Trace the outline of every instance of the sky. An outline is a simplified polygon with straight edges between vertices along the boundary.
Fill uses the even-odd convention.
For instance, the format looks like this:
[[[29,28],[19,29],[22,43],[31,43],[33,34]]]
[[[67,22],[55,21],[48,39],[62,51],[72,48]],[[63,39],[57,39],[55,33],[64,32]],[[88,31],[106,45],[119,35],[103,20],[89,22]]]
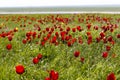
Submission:
[[[105,6],[110,5],[114,5],[112,6],[118,5],[116,6],[120,5],[120,0],[0,0],[0,7],[58,7],[56,6],[60,7],[75,6],[94,6],[98,5],[96,6],[103,5]]]

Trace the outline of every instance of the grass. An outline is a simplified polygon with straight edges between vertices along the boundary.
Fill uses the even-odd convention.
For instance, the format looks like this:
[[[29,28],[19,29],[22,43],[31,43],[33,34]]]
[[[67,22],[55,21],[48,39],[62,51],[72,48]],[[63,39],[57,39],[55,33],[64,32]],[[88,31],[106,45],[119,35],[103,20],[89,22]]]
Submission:
[[[115,24],[120,25],[120,23],[115,20],[120,18],[120,16],[116,14],[59,14],[59,17],[64,18],[69,18],[69,19],[73,18],[75,20],[72,20],[66,24],[58,21],[56,21],[53,23],[51,22],[51,18],[48,22],[44,22],[43,24],[37,22],[37,20],[42,19],[43,20],[44,18],[48,19],[47,16],[51,17],[52,16],[56,17],[58,15],[56,14],[51,15],[47,14],[43,14],[45,15],[39,14],[35,14],[33,15],[2,15],[0,16],[0,20],[1,26],[0,33],[1,35],[3,31],[6,32],[12,30],[17,27],[18,28],[18,32],[14,32],[13,40],[12,41],[8,41],[7,37],[4,38],[0,37],[0,65],[1,63],[0,70],[0,79],[3,80],[44,80],[46,76],[49,76],[47,70],[52,70],[52,69],[58,72],[59,74],[59,80],[106,80],[107,75],[112,72],[114,72],[117,80],[119,80],[120,78],[120,71],[119,67],[120,65],[119,61],[120,61],[119,55],[120,51],[120,40],[115,36],[120,33],[119,25],[118,28],[113,30],[115,31],[111,33],[110,31],[105,32],[106,36],[113,36],[113,41],[114,39],[115,43],[113,46],[112,44],[108,42],[105,44],[101,41],[98,43],[96,43],[96,37],[98,37],[100,32],[102,31],[100,27],[105,25],[106,27],[107,23],[101,20],[101,22],[95,21],[91,18],[88,22],[92,24],[91,30],[87,30],[86,25],[86,20],[88,16],[93,16],[97,17],[98,16],[101,18],[107,17],[108,18],[112,18],[111,21],[107,21],[110,23],[114,25]],[[68,26],[72,29],[73,27],[80,26],[85,30],[81,31],[76,31],[75,33],[71,31],[68,33],[72,35],[72,37],[79,38],[77,37],[82,36],[83,42],[83,44],[78,44],[80,43],[76,42],[70,47],[67,46],[66,42],[62,42],[59,37],[59,40],[58,38],[59,45],[56,46],[48,41],[47,41],[43,47],[40,43],[43,38],[43,37],[47,35],[47,31],[44,35],[43,33],[40,38],[38,38],[32,39],[32,41],[25,44],[22,43],[22,40],[26,38],[26,33],[30,31],[34,31],[38,34],[37,35],[46,29],[46,27],[50,27],[50,28],[55,25],[60,26],[65,30]],[[20,64],[24,65],[25,69],[25,74],[24,72],[21,76],[15,72],[15,66],[17,65]],[[110,45],[112,49],[108,52],[109,54],[107,58],[103,58],[102,56],[102,52],[106,51],[105,47],[106,45]],[[32,59],[38,55],[40,52],[43,56],[39,63],[37,64],[33,64]],[[87,42],[87,37],[86,32],[90,31],[93,39],[92,44],[88,45]],[[76,50],[80,50],[80,56],[76,58],[73,54]],[[38,31],[34,29],[34,24],[38,24],[40,26],[41,30],[42,31]],[[13,44],[12,45],[12,49],[7,51],[6,46],[9,43]],[[98,30],[94,30],[93,27],[96,25],[100,26]],[[53,37],[56,31],[60,32],[58,28],[53,31],[52,35]],[[85,59],[83,63],[79,61],[81,57],[84,57]],[[79,23],[78,18],[84,19],[84,21]],[[26,24],[26,27],[20,27],[20,25],[23,25]],[[116,57],[112,57],[113,54],[116,54]],[[30,20],[34,17],[36,20]],[[28,22],[32,22],[29,25]],[[17,19],[20,17],[20,20]],[[27,18],[25,17],[23,16],[27,16]],[[51,36],[51,38],[49,40],[53,38]],[[38,42],[38,44],[35,43]]]

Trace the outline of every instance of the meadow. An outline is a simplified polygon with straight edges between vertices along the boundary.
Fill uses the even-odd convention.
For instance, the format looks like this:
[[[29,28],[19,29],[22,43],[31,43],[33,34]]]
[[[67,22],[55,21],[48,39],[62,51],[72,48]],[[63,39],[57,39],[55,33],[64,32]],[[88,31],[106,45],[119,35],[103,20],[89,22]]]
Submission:
[[[120,15],[118,14],[1,14],[0,17],[0,80],[120,80],[120,24]]]

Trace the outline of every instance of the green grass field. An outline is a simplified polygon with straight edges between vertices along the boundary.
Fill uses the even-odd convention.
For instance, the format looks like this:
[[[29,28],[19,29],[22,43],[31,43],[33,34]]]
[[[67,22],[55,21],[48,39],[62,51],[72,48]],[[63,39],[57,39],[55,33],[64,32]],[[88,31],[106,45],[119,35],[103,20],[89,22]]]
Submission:
[[[0,80],[120,80],[120,25],[120,15],[118,14],[35,14],[31,15],[27,14],[18,14],[14,15],[10,14],[12,15],[0,15]],[[22,71],[18,69],[21,73],[17,73],[16,67],[17,65],[21,65],[24,67],[24,71]],[[38,54],[42,55],[42,58],[38,59]],[[54,75],[51,74],[51,70],[55,71]],[[113,73],[112,77],[108,75],[112,73]],[[54,79],[50,76],[56,77],[58,78]],[[48,77],[49,79],[45,78]]]

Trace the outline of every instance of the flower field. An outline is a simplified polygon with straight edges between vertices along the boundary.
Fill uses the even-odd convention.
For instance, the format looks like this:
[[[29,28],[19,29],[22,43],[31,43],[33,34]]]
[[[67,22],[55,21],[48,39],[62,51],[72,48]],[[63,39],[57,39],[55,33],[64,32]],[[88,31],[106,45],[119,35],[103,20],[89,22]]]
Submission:
[[[1,13],[0,18],[0,80],[120,80],[120,25],[120,15],[118,14],[20,14],[2,15]]]

